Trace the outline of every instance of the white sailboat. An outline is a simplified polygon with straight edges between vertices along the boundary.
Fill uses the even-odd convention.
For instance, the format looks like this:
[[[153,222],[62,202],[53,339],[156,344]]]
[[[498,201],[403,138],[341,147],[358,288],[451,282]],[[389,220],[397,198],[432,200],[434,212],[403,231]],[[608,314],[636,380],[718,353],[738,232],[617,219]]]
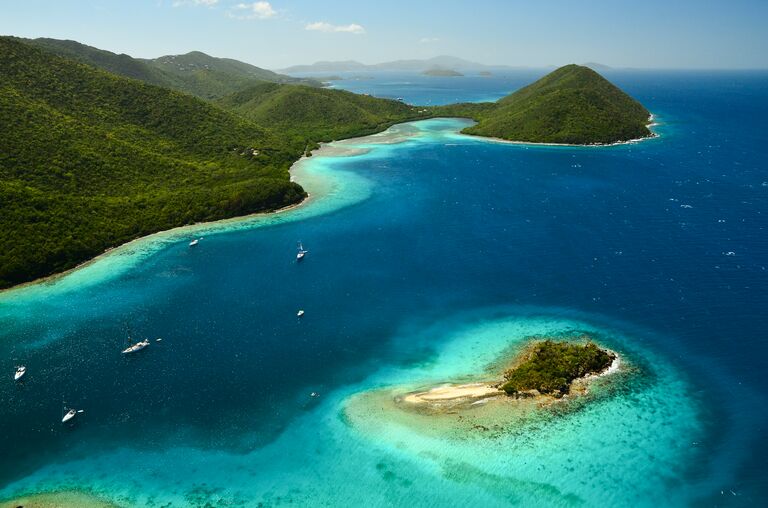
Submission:
[[[194,239],[189,243],[189,247],[193,247],[198,245],[199,241],[203,239],[201,236],[200,238]]]
[[[297,255],[296,257],[297,261],[301,261],[305,256],[308,252],[308,251],[304,249],[302,242],[298,242],[298,250]]]
[[[297,312],[297,317],[302,317],[305,313],[306,312],[302,309]]]
[[[14,377],[14,380],[17,381],[21,379],[26,373],[26,367],[22,365],[17,367]]]
[[[128,354],[136,352],[141,350],[148,346],[151,342],[147,339],[136,343],[123,350],[121,354]]]
[[[62,418],[62,423],[66,423],[74,418],[79,414],[84,412],[84,410],[79,410],[71,409],[67,410],[66,406],[64,409],[66,412]]]

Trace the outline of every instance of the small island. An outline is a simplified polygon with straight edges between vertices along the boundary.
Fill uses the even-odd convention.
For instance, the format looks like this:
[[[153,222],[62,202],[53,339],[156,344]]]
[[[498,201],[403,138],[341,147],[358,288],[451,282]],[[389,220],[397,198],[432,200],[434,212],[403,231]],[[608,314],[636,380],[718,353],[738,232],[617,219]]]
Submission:
[[[450,69],[436,68],[432,68],[434,69],[429,69],[423,72],[422,75],[436,77],[460,77],[465,75],[455,70]]]
[[[616,393],[614,388],[626,383],[638,371],[616,353],[597,344],[588,333],[550,336],[530,336],[519,341],[512,339],[508,349],[499,351],[500,356],[478,370],[461,374],[454,382],[436,379],[430,384],[385,387],[362,392],[350,398],[345,408],[345,414],[355,425],[368,430],[386,428],[391,422],[440,439],[465,439],[476,436],[494,436],[509,432],[524,432],[528,425],[550,416],[563,415]]]
[[[489,77],[493,76],[493,73],[489,71],[480,71],[478,76]]]
[[[505,381],[498,387],[510,396],[536,396],[542,394],[552,395],[557,398],[569,393],[572,383],[576,380],[607,371],[618,357],[615,353],[599,348],[595,343],[590,341],[585,344],[578,344],[548,340],[535,343],[519,364],[505,373]]]
[[[398,399],[407,406],[419,406],[423,409],[435,410],[469,408],[489,398],[535,399],[541,402],[553,402],[568,395],[578,396],[587,392],[590,378],[615,371],[618,367],[618,355],[597,345],[588,337],[580,337],[580,342],[556,341],[551,339],[535,340],[526,347],[505,370],[501,381],[458,384],[445,384],[422,391],[410,393]]]

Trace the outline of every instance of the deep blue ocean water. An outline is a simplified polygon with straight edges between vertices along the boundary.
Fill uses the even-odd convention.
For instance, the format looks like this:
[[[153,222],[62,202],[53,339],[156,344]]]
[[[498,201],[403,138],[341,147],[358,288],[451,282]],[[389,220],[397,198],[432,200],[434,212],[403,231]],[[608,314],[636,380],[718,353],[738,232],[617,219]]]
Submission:
[[[765,151],[768,111],[768,72],[608,72],[607,76],[657,115],[659,138],[636,144],[596,148],[525,146],[489,142],[456,135],[457,120],[422,122],[420,135],[404,143],[375,146],[369,153],[352,157],[320,156],[304,163],[321,178],[325,170],[347,184],[355,202],[342,204],[341,190],[315,195],[296,219],[209,235],[193,250],[183,236],[140,258],[141,262],[89,283],[12,292],[0,296],[0,357],[8,375],[0,390],[0,496],[79,487],[129,505],[242,504],[346,505],[363,495],[374,505],[502,505],[539,499],[545,505],[594,504],[611,484],[616,505],[672,503],[705,506],[752,506],[768,504],[767,398],[764,394],[768,321],[768,156]],[[642,362],[660,362],[654,392],[638,390],[604,407],[614,427],[661,428],[633,442],[631,436],[601,443],[599,449],[612,457],[642,458],[634,474],[587,463],[595,455],[547,444],[547,434],[537,436],[527,458],[540,470],[569,460],[569,478],[528,478],[526,482],[555,484],[560,494],[550,498],[530,490],[519,499],[477,473],[480,453],[467,448],[459,458],[426,459],[438,453],[409,434],[387,449],[385,434],[368,441],[342,416],[346,398],[356,392],[385,384],[388,368],[417,374],[450,346],[453,332],[509,319],[534,320],[531,330],[567,321],[618,333],[615,343]],[[485,78],[436,78],[388,74],[371,81],[340,81],[335,86],[422,104],[495,99],[536,78],[534,70]],[[132,359],[120,356],[128,334],[164,338]],[[611,435],[604,418],[581,417],[577,443],[588,433]],[[87,410],[74,427],[60,425],[62,403]],[[13,365],[28,365],[25,383],[12,384]],[[295,244],[300,239],[310,252],[302,264],[295,263]],[[662,397],[681,409],[659,411]],[[647,497],[642,484],[653,485],[656,497]]]

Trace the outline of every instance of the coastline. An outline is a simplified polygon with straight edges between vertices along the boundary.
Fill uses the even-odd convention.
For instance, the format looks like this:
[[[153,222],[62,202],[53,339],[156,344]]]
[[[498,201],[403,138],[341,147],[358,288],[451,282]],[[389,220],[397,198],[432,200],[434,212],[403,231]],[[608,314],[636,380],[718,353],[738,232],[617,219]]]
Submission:
[[[275,210],[258,212],[242,216],[238,216],[214,221],[189,224],[145,235],[108,249],[97,255],[65,271],[56,273],[0,290],[0,298],[14,291],[25,289],[32,286],[53,284],[60,279],[113,255],[120,254],[122,250],[127,250],[139,244],[171,235],[173,236],[197,232],[206,228],[227,225],[233,222],[246,221],[287,212],[307,204],[311,198],[311,194],[307,192],[307,196],[299,202]]]
[[[19,507],[30,508],[119,508],[119,505],[88,493],[77,490],[67,490],[51,492],[31,493],[8,499],[0,500],[0,508],[15,508]]]
[[[656,116],[652,113],[649,117],[646,127],[652,133],[648,136],[610,143],[594,143],[586,144],[564,143],[554,143],[507,140],[502,138],[465,133],[461,130],[459,134],[474,139],[483,140],[494,143],[507,144],[519,146],[534,146],[555,147],[578,148],[602,148],[626,145],[632,145],[658,138],[662,136],[651,128],[660,125],[656,120]]]
[[[487,402],[491,399],[498,398],[502,400],[519,400],[523,398],[533,399],[540,402],[550,403],[561,399],[546,395],[538,395],[531,397],[519,397],[511,396],[499,388],[500,380],[495,381],[475,382],[458,384],[452,383],[444,383],[428,389],[409,393],[396,399],[396,401],[415,406],[419,405],[435,407],[446,404],[450,405],[453,410],[457,407],[468,407]],[[563,395],[562,399],[566,399],[585,395],[589,392],[589,386],[592,381],[619,372],[622,364],[621,357],[617,352],[607,348],[601,348],[615,357],[608,367],[600,372],[590,374],[573,380],[570,391]]]
[[[257,227],[264,221],[288,216],[290,212],[295,212],[307,208],[325,195],[334,193],[326,188],[340,183],[327,175],[316,177],[303,170],[305,166],[319,159],[352,157],[365,154],[374,149],[370,145],[392,145],[402,143],[419,136],[424,133],[419,129],[410,127],[412,123],[425,120],[416,120],[390,125],[384,130],[367,135],[320,143],[318,148],[302,156],[292,163],[289,169],[290,180],[301,184],[308,196],[299,202],[271,211],[264,211],[212,221],[184,225],[142,236],[110,248],[70,269],[9,287],[0,289],[0,304],[36,288],[45,288],[52,287],[76,274],[122,255],[129,255],[147,248],[154,251],[168,244],[182,241],[190,236],[202,233],[210,235],[224,233],[238,227],[248,228],[250,223]],[[317,187],[327,187],[315,189],[313,185],[318,183]]]
[[[393,124],[381,131],[366,135],[320,143],[318,148],[294,161],[289,168],[290,180],[299,183],[308,195],[299,202],[271,211],[264,211],[207,222],[184,225],[142,236],[110,248],[97,255],[65,271],[56,273],[6,288],[0,290],[0,303],[18,292],[23,292],[31,288],[52,286],[72,275],[114,256],[121,255],[156,241],[163,244],[170,240],[182,241],[184,235],[199,233],[215,234],[225,232],[228,227],[278,216],[304,207],[314,201],[314,193],[307,189],[306,183],[296,178],[297,171],[309,161],[327,157],[352,157],[365,154],[371,151],[371,147],[363,146],[365,140],[372,140],[374,145],[392,145],[402,143],[423,134],[422,130],[411,127],[414,123],[445,120],[454,121],[474,121],[466,117],[434,117]],[[513,141],[497,138],[462,133],[463,128],[459,128],[449,134],[481,141],[519,146],[540,146],[574,148],[599,148],[631,144],[661,137],[658,133],[652,131],[652,136],[608,144],[568,144]],[[655,115],[650,114],[648,128],[658,125]]]

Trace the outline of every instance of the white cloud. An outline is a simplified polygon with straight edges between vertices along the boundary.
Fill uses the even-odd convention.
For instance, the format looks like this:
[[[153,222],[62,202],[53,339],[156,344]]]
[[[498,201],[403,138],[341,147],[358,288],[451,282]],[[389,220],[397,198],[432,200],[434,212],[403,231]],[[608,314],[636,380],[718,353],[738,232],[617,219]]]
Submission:
[[[311,31],[318,31],[330,33],[342,33],[363,34],[366,32],[363,26],[354,23],[346,25],[335,25],[325,22],[314,22],[306,25],[304,29]]]
[[[428,37],[424,37],[419,40],[420,43],[425,44],[434,43],[439,41],[441,39],[433,37],[432,38]]]
[[[174,7],[177,7],[185,5],[202,5],[211,7],[217,4],[220,0],[176,0],[172,3]]]
[[[234,13],[229,14],[232,16],[239,19],[258,19],[263,20],[275,17],[277,12],[268,1],[257,1],[252,3],[243,3],[237,4],[234,8]]]

